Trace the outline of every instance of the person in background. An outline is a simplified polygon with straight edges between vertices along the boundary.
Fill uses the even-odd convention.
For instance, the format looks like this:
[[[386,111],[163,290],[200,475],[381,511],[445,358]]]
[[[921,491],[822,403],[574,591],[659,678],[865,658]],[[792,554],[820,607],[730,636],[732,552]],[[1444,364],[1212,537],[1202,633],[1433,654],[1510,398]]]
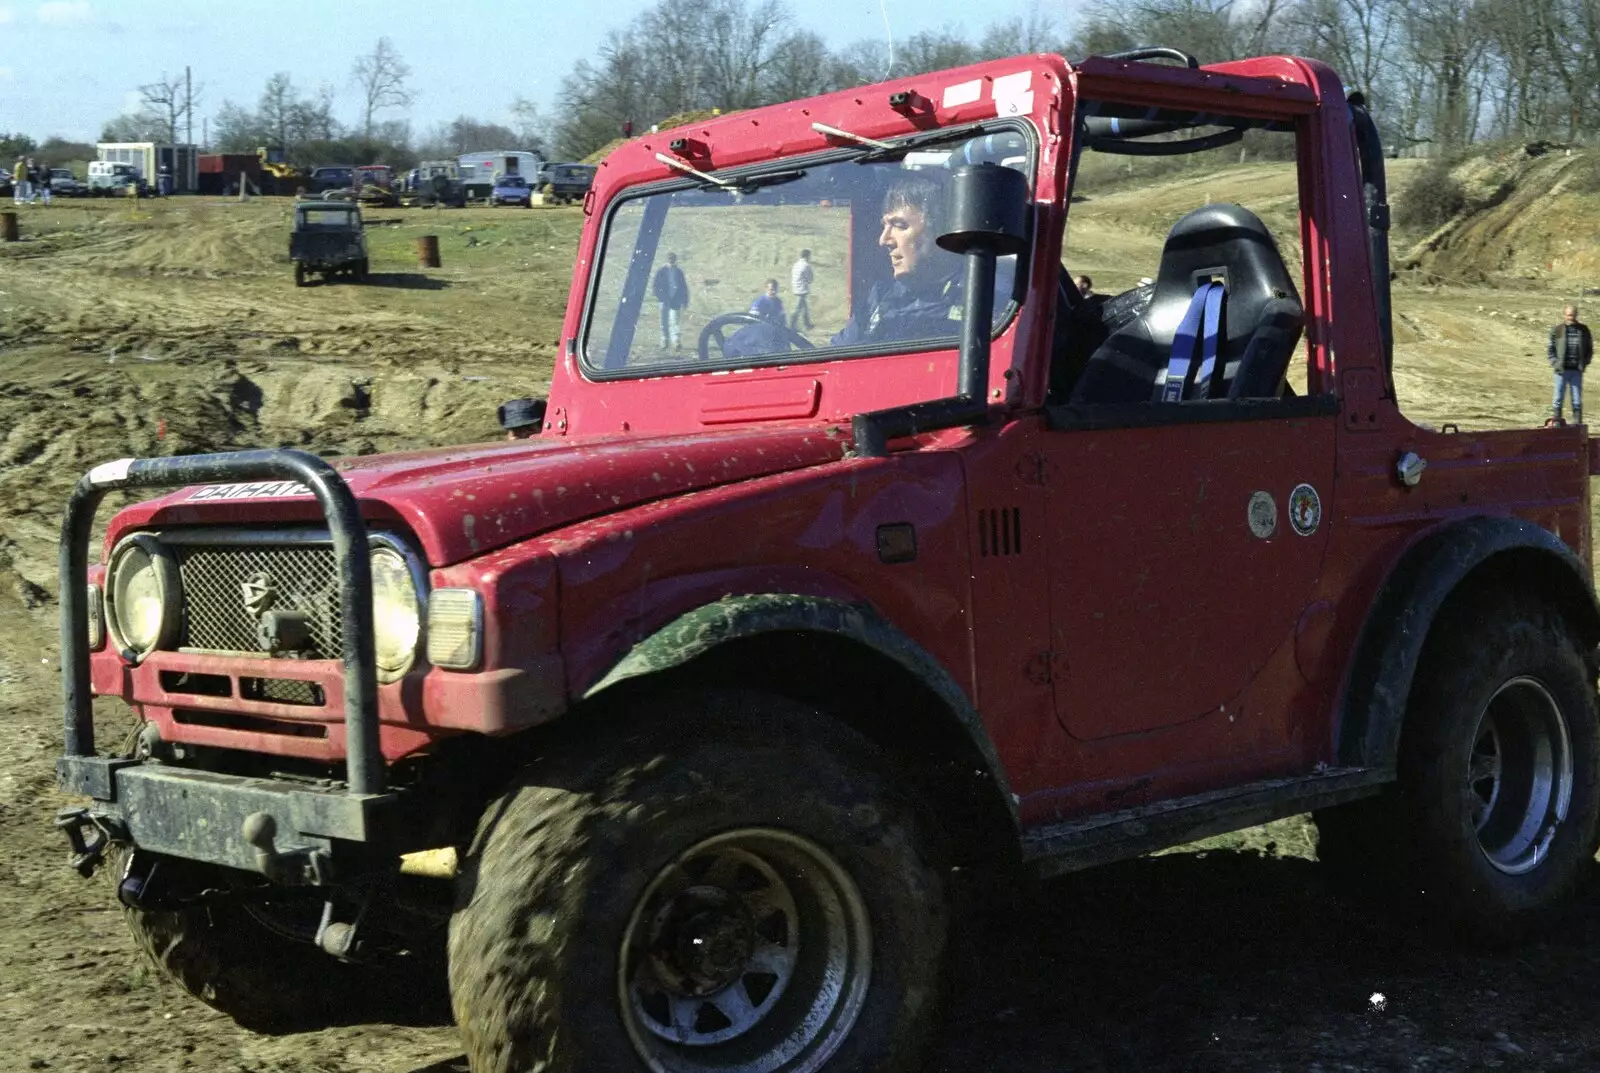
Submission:
[[[18,158],[13,167],[13,203],[18,205],[30,203],[32,195],[32,185],[30,175],[32,162],[23,158]]]
[[[169,197],[172,191],[172,179],[169,167],[165,162],[159,166],[158,181],[158,191],[161,197]]]
[[[1563,403],[1566,396],[1570,391],[1574,424],[1582,425],[1582,376],[1592,358],[1593,350],[1592,338],[1589,328],[1578,320],[1578,308],[1570,303],[1563,308],[1563,320],[1551,330],[1547,358],[1554,375],[1552,402],[1552,422],[1561,424]]]
[[[666,265],[657,271],[653,281],[652,292],[661,306],[661,346],[664,350],[670,345],[673,350],[680,350],[680,312],[689,303],[689,292],[683,270],[677,266],[676,254],[668,252]]]
[[[811,249],[802,249],[791,270],[791,290],[795,298],[795,307],[787,325],[792,329],[796,329],[803,316],[806,330],[811,330],[813,325],[809,308],[809,293],[813,278],[813,269],[810,261]]]
[[[749,314],[781,327],[785,325],[786,321],[783,305],[778,294],[778,280],[768,279],[763,293],[754,300],[749,310]]]
[[[1076,281],[1079,292],[1084,298],[1092,297],[1093,293],[1092,279],[1087,275],[1080,275]]]

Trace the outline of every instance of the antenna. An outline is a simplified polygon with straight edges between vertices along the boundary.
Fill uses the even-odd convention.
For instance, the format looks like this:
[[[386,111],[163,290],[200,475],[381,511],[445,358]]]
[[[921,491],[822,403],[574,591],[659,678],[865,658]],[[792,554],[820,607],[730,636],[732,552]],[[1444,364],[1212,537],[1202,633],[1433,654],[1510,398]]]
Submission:
[[[885,25],[886,36],[888,45],[888,63],[883,77],[883,81],[889,78],[894,66],[894,45],[890,20],[885,0],[880,0],[880,7]]]

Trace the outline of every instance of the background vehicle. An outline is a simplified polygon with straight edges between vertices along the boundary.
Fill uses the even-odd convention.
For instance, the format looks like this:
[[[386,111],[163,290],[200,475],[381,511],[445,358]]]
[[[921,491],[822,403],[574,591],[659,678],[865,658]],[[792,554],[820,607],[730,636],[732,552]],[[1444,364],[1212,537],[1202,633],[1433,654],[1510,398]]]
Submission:
[[[424,207],[440,206],[465,207],[467,200],[464,188],[459,179],[443,172],[437,172],[427,175],[419,176],[415,186],[402,197],[402,204]]]
[[[590,165],[567,163],[547,165],[540,173],[541,188],[549,199],[556,202],[568,202],[582,199],[592,185],[596,168]]]
[[[491,192],[490,200],[493,205],[509,204],[531,207],[532,188],[526,179],[517,175],[505,175],[496,180]]]
[[[64,197],[73,197],[84,196],[90,191],[86,184],[78,180],[71,170],[70,168],[49,168],[49,182],[53,196]]]
[[[388,165],[382,164],[361,165],[354,169],[354,178],[359,186],[373,185],[383,189],[389,189],[393,184],[393,169]]]
[[[1154,67],[1139,53],[1067,63],[1046,55],[1007,59],[718,119],[615,151],[594,186],[540,440],[326,462],[294,451],[120,461],[93,470],[73,496],[61,590],[68,717],[61,783],[95,802],[61,820],[86,871],[109,844],[129,849],[119,889],[137,937],[185,987],[237,1017],[289,1016],[367,982],[395,980],[430,935],[404,878],[433,876],[465,1052],[482,1069],[541,1053],[570,1070],[919,1068],[954,906],[1013,885],[1020,871],[1056,874],[1309,810],[1322,826],[1329,872],[1425,906],[1432,925],[1460,936],[1507,936],[1546,921],[1592,862],[1600,819],[1600,726],[1593,661],[1600,620],[1589,575],[1589,479],[1600,458],[1582,427],[1461,433],[1414,425],[1394,400],[1383,156],[1371,118],[1324,64],[1289,58]],[[1078,295],[1061,256],[1074,194],[1092,184],[1095,159],[1232,151],[1246,138],[1281,138],[1301,177],[1288,206],[1191,202],[1176,212],[1164,244],[1104,303]],[[815,329],[804,333],[749,315],[750,299],[800,247],[813,251]],[[94,753],[90,687],[140,705],[146,722],[130,757]],[[117,513],[91,571],[93,505],[109,490],[184,487]]]
[[[352,188],[356,178],[356,169],[351,166],[323,166],[312,169],[306,185],[307,193],[315,194],[331,190]]]
[[[528,178],[537,174],[542,162],[539,155],[530,151],[502,150],[462,154],[458,159],[458,177],[461,181],[468,197],[489,199],[496,178],[505,175],[518,175]]]
[[[359,207],[350,201],[301,201],[294,205],[294,229],[290,237],[289,252],[294,264],[296,286],[305,286],[311,273],[320,272],[326,282],[341,274],[365,281],[369,267],[366,241]]]
[[[283,195],[293,195],[306,186],[309,178],[305,172],[288,161],[284,150],[279,147],[258,147],[256,151],[262,169],[271,180],[271,189],[262,192]]]
[[[91,161],[87,168],[87,189],[89,194],[96,196],[125,196],[129,187],[134,188],[139,196],[146,196],[146,185],[133,165],[121,162]]]

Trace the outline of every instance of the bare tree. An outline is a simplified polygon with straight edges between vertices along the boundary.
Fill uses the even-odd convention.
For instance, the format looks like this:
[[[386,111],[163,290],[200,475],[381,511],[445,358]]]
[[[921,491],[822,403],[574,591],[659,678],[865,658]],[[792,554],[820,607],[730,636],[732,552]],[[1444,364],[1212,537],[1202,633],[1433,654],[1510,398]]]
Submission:
[[[363,113],[362,138],[371,139],[375,114],[383,109],[408,107],[415,97],[407,85],[411,70],[387,37],[380,37],[371,53],[357,59],[352,72],[362,91]]]
[[[787,9],[777,0],[763,0],[751,8],[740,0],[721,0],[710,13],[705,49],[706,89],[714,106],[730,109],[742,109],[763,103],[762,83],[780,40],[781,29],[789,20]]]
[[[832,82],[829,51],[822,38],[812,31],[799,31],[786,36],[774,49],[766,69],[764,95],[767,100],[778,101],[793,100],[815,95],[838,87]]]
[[[291,146],[291,133],[295,126],[295,112],[298,96],[288,72],[278,72],[269,78],[259,103],[258,110],[259,129],[268,136],[272,147],[287,149]]]
[[[516,143],[523,148],[544,155],[548,140],[548,124],[535,103],[519,95],[508,108],[514,121]]]
[[[164,71],[159,80],[139,86],[141,110],[149,119],[148,125],[158,126],[164,141],[172,145],[179,141],[180,124],[192,116],[194,106],[204,86],[192,86],[187,78],[179,77],[169,78]]]

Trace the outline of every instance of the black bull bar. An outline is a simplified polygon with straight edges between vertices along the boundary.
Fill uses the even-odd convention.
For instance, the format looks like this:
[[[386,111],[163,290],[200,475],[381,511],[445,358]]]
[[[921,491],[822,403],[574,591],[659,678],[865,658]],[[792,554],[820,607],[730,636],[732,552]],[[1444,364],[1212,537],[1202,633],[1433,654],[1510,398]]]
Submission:
[[[380,746],[371,572],[365,527],[351,489],[326,461],[301,450],[263,449],[214,454],[117,461],[98,466],[78,481],[68,501],[60,542],[61,666],[64,697],[64,755],[57,765],[60,788],[109,802],[117,800],[119,785],[137,773],[141,783],[192,775],[197,780],[182,788],[179,795],[221,796],[229,806],[212,814],[217,820],[255,801],[246,811],[272,817],[281,830],[296,815],[316,814],[322,822],[295,826],[318,828],[317,834],[365,840],[369,808],[383,799],[385,768]],[[285,808],[262,808],[260,802],[276,800],[263,780],[232,780],[226,776],[154,768],[139,773],[137,761],[96,756],[91,701],[87,594],[89,545],[97,507],[108,492],[127,489],[158,489],[198,484],[267,480],[297,480],[315,496],[327,520],[336,560],[342,608],[347,784],[342,803],[326,793],[284,795]],[[265,871],[272,871],[271,828],[264,843],[252,837],[265,856],[240,846]],[[60,821],[82,857],[80,825],[89,821],[85,810],[68,810],[84,817],[75,823]],[[226,855],[243,864],[231,847]]]

